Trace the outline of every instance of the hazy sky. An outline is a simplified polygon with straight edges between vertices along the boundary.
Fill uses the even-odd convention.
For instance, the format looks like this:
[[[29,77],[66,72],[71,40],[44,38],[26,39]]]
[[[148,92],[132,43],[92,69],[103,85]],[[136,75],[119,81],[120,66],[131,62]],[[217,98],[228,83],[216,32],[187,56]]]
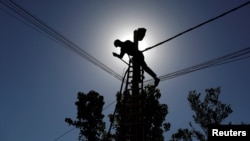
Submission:
[[[101,69],[89,61],[74,53],[58,42],[33,28],[24,23],[24,20],[1,4],[0,17],[1,21],[0,32],[0,92],[1,96],[0,103],[0,141],[53,141],[67,131],[73,128],[64,122],[65,117],[76,118],[76,109],[75,102],[79,91],[87,93],[92,89],[104,96],[106,106],[115,101],[115,95],[120,89],[121,81]],[[114,39],[132,40],[134,30],[140,27],[144,27],[148,30],[145,37],[138,49],[142,50],[177,34],[246,2],[246,0],[215,0],[205,1],[193,0],[187,1],[181,0],[122,1],[108,0],[104,1],[56,0],[14,0],[35,16],[91,55],[120,75],[123,75],[127,65],[120,60],[112,56],[112,52],[120,52],[113,45]],[[249,16],[250,10],[250,4],[217,20],[185,34],[151,50],[144,53],[149,67],[156,72],[158,76],[162,76],[201,63],[226,55],[245,48],[250,47],[250,20]],[[192,119],[192,112],[187,100],[189,91],[196,90],[204,95],[206,88],[221,87],[221,102],[231,105],[233,112],[224,123],[231,121],[236,124],[243,122],[250,122],[249,104],[250,96],[250,62],[249,58],[243,60],[201,70],[178,77],[160,82],[158,87],[162,94],[160,101],[169,105],[169,113],[165,120],[171,123],[171,130],[165,134],[167,141],[171,134],[179,128],[186,128]],[[61,141],[77,140],[79,131],[76,129],[57,140]],[[115,103],[104,110],[105,115],[113,113]],[[106,123],[109,127],[109,122],[105,116]],[[151,79],[147,74],[145,79]]]

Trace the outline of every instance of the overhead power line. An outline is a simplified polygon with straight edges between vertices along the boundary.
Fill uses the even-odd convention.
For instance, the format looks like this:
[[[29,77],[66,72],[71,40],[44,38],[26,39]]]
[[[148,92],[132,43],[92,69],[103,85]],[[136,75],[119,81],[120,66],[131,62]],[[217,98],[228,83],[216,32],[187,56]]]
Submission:
[[[70,40],[45,23],[43,22],[38,18],[33,15],[25,9],[25,8],[11,0],[7,1],[0,1],[0,3],[1,3],[14,12],[19,16],[30,23],[32,27],[38,29],[53,39],[62,44],[68,49],[73,52],[82,57],[90,62],[103,70],[116,78],[121,81],[122,80],[122,76],[118,74],[110,68],[91,55],[75,44]]]
[[[180,36],[184,34],[193,30],[202,26],[218,19],[224,16],[237,10],[249,4],[250,4],[250,1],[249,1],[245,3],[230,10],[219,15],[204,22],[197,25],[182,32],[168,39],[156,44],[156,45],[149,47],[143,50],[142,52],[149,50],[158,46],[167,42]]]
[[[175,72],[160,76],[161,81],[162,81],[178,77],[189,73],[203,69],[220,65],[237,61],[245,59],[250,57],[250,47],[248,47],[230,54],[226,55],[223,56],[206,62],[198,64],[199,65],[192,66]],[[147,82],[145,83],[150,82],[154,80],[152,79],[144,81]]]
[[[71,132],[77,128],[75,127],[74,127],[69,130],[65,132],[61,135],[55,139],[53,140],[56,141],[58,140],[67,134]]]

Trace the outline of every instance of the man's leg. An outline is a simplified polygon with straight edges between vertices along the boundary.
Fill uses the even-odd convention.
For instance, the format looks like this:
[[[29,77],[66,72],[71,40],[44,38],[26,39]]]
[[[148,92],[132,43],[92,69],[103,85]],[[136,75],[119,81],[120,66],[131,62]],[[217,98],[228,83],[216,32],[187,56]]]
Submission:
[[[160,79],[156,77],[158,76],[149,68],[145,62],[144,60],[141,64],[141,65],[144,70],[145,71],[154,78],[155,82],[155,85],[153,86],[157,87],[160,81]]]

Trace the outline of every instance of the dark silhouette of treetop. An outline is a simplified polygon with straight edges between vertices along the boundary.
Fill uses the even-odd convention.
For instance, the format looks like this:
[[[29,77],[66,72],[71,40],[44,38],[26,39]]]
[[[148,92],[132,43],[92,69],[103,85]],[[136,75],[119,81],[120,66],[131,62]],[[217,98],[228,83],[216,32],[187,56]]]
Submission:
[[[105,127],[105,123],[103,121],[104,116],[102,113],[102,109],[104,104],[103,97],[94,91],[90,91],[87,95],[81,92],[78,93],[78,101],[74,103],[77,107],[77,120],[73,120],[69,118],[65,118],[65,122],[69,123],[69,125],[72,125],[80,129],[80,131],[79,140],[83,140],[86,139],[90,141],[97,141],[102,139],[103,137]]]
[[[175,132],[172,136],[172,141],[178,141],[182,140],[191,141],[195,138],[201,141],[207,141],[208,137],[208,127],[212,125],[220,125],[224,119],[228,117],[233,111],[230,105],[229,105],[222,103],[219,99],[219,97],[221,90],[220,86],[216,88],[205,89],[206,94],[203,100],[201,100],[201,94],[196,92],[194,89],[194,91],[190,91],[188,96],[188,100],[190,104],[191,108],[195,113],[193,116],[193,118],[196,124],[200,126],[201,130],[201,131],[198,130],[194,128],[191,122],[190,121],[189,125],[191,129],[186,128],[184,129],[179,129],[176,134]]]
[[[143,129],[144,134],[141,136],[140,140],[145,141],[164,141],[164,138],[163,133],[168,131],[170,128],[170,123],[166,122],[165,121],[166,116],[168,113],[168,106],[165,104],[161,104],[159,101],[161,94],[159,89],[155,89],[155,87],[151,86],[146,86],[144,90],[145,92],[139,95],[138,95],[137,99],[134,99],[133,95],[130,94],[125,92],[124,94],[118,93],[117,96],[117,111],[114,115],[110,115],[110,121],[115,123],[113,124],[114,128],[116,132],[114,134],[110,135],[117,141],[125,140],[126,135],[130,134],[131,130],[132,130],[133,133],[133,128],[131,129],[131,126],[127,126],[131,123],[135,122],[135,120],[138,120],[138,116],[143,122],[143,124],[139,124],[139,120],[137,126],[138,126]],[[137,109],[130,104],[132,100],[137,100],[141,111],[134,112],[131,110],[133,110]],[[133,113],[131,116],[131,112]],[[134,134],[132,133],[132,135],[136,135]],[[136,140],[138,139],[133,139]]]

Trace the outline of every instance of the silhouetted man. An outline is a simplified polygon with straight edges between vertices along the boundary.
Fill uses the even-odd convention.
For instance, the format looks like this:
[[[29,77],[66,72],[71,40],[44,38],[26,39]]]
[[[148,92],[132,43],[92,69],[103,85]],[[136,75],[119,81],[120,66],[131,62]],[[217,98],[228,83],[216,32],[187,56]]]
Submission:
[[[113,56],[117,57],[121,59],[122,59],[125,54],[126,53],[131,56],[133,56],[133,59],[134,63],[140,65],[144,70],[145,71],[154,78],[155,82],[154,86],[156,87],[159,83],[160,79],[158,78],[157,77],[157,76],[147,65],[144,59],[144,56],[142,52],[138,50],[134,43],[128,40],[124,42],[121,41],[117,39],[117,40],[114,41],[114,46],[116,47],[120,47],[121,49],[120,54],[114,53],[113,51]]]

